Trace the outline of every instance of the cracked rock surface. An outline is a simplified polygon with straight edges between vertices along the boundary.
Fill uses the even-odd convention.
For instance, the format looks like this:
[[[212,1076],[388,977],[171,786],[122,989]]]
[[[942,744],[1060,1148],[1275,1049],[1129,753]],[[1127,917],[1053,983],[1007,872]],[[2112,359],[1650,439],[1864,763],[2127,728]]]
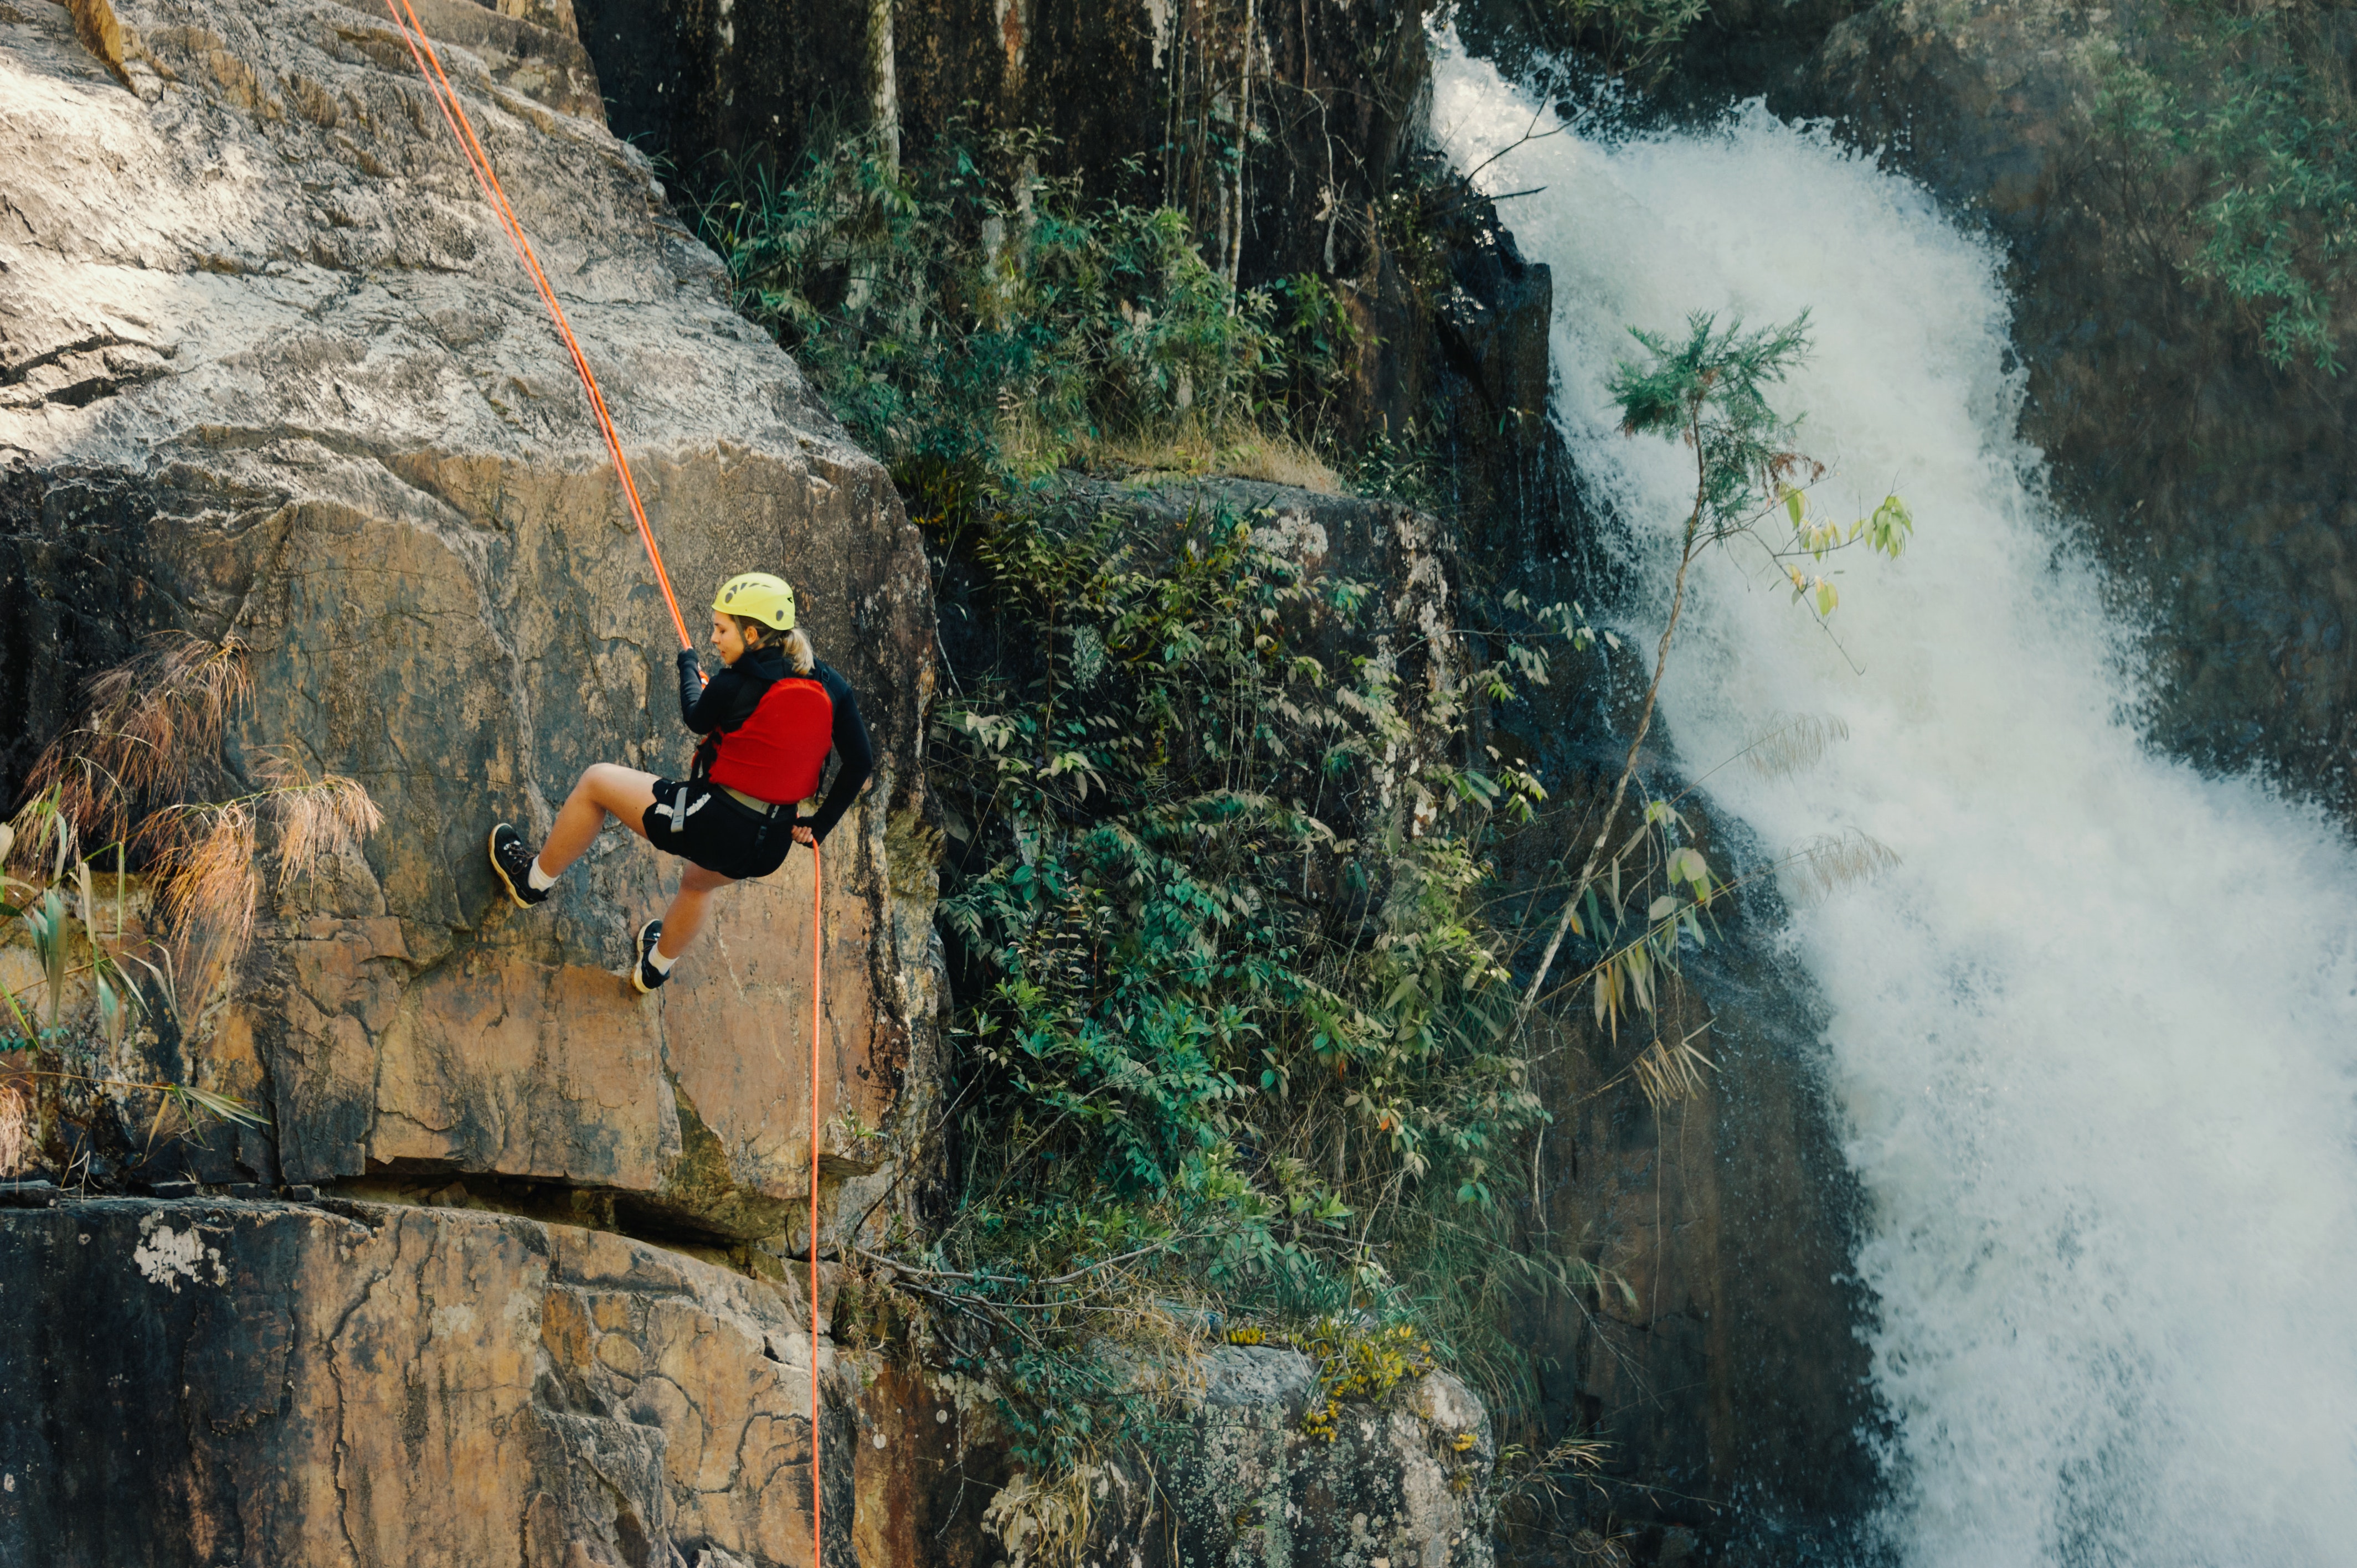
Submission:
[[[110,1199],[0,1215],[0,1307],[11,1323],[46,1326],[0,1341],[0,1564],[607,1564],[798,1563],[809,1561],[809,1334],[798,1293],[612,1234],[447,1209]],[[955,1447],[961,1428],[899,1384],[822,1338],[819,1358],[829,1561],[855,1561],[854,1528],[876,1541],[920,1540],[929,1465]],[[860,1542],[859,1563],[914,1562]]]
[[[74,716],[78,684],[165,628],[247,646],[258,693],[233,726],[220,789],[249,788],[269,747],[361,780],[387,817],[360,858],[282,893],[203,1060],[161,1067],[266,1106],[275,1127],[190,1156],[205,1179],[325,1183],[369,1175],[479,1174],[612,1193],[669,1224],[738,1240],[786,1230],[807,1159],[811,857],[719,896],[713,922],[658,1001],[638,1002],[614,979],[638,923],[660,911],[682,865],[612,827],[546,906],[522,912],[495,895],[482,844],[502,818],[537,837],[583,767],[606,760],[677,776],[690,750],[675,713],[673,628],[572,367],[384,12],[313,0],[128,0],[99,53],[48,0],[4,0],[0,24],[0,729],[11,789],[42,741]],[[848,441],[780,350],[730,310],[717,263],[673,217],[645,160],[610,134],[566,5],[419,1],[422,14],[599,379],[698,642],[712,586],[738,570],[780,570],[796,584],[815,645],[857,687],[881,756],[877,777],[826,844],[824,1094],[863,1133],[827,1144],[830,1181],[867,1206],[931,1081],[932,873],[919,820],[920,712],[932,682],[930,588],[920,544],[882,468]]]
[[[1336,1568],[1489,1568],[1493,1561],[1484,1487],[1496,1448],[1488,1416],[1479,1400],[1452,1374],[1437,1371],[1408,1380],[1381,1402],[1334,1405],[1329,1436],[1303,1430],[1302,1416],[1318,1401],[1314,1366],[1307,1356],[1289,1349],[1222,1346],[1204,1358],[1202,1394],[1175,1443],[1162,1480],[1180,1539],[1200,1543],[1178,1559],[1257,1564],[1321,1563]]]
[[[330,1200],[320,1206],[218,1199],[70,1198],[41,1209],[0,1209],[0,1316],[20,1331],[0,1337],[0,1568],[195,1568],[199,1565],[728,1568],[808,1564],[810,1334],[799,1277],[761,1280],[642,1240],[510,1215]],[[1335,1568],[1489,1568],[1486,1481],[1496,1444],[1480,1402],[1446,1372],[1407,1380],[1379,1402],[1334,1404],[1322,1434],[1303,1421],[1320,1395],[1309,1358],[1289,1348],[1218,1346],[1199,1359],[1168,1416],[1141,1433],[1151,1467],[1117,1458],[1084,1476],[1094,1499],[1087,1558],[1108,1568],[1329,1564]],[[826,1562],[846,1568],[982,1568],[1014,1550],[982,1525],[985,1506],[1009,1478],[1006,1440],[973,1385],[954,1391],[881,1352],[845,1348],[831,1316],[818,1342]]]

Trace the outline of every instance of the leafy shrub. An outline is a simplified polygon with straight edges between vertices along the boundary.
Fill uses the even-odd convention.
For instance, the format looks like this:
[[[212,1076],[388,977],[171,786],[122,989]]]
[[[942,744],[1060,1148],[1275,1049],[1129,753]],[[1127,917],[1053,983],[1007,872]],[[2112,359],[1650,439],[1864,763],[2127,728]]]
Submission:
[[[1175,522],[1077,505],[922,505],[955,600],[986,617],[937,715],[931,777],[952,846],[942,916],[959,969],[956,1204],[923,1261],[963,1311],[999,1326],[967,1368],[999,1390],[1027,1466],[1086,1465],[1135,1396],[1096,1386],[1082,1345],[1106,1334],[1105,1301],[1181,1341],[1209,1323],[1407,1325],[1453,1359],[1512,1362],[1491,1293],[1508,1220],[1497,1173],[1545,1113],[1524,1079],[1501,933],[1484,917],[1490,835],[1539,798],[1527,774],[1464,765],[1475,702],[1512,695],[1506,669],[1449,670],[1383,649],[1370,585],[1300,566],[1255,533],[1256,518],[1210,512]]]
[[[1499,1046],[1502,972],[1470,909],[1481,832],[1492,806],[1527,802],[1535,784],[1456,767],[1442,753],[1468,693],[1443,687],[1402,711],[1398,670],[1349,646],[1370,600],[1364,585],[1306,573],[1255,543],[1248,520],[1200,518],[1165,542],[1114,517],[1006,513],[963,543],[1023,644],[1003,675],[941,710],[937,776],[965,854],[944,916],[989,983],[963,1026],[991,1093],[974,1117],[1031,1132],[1012,1141],[1069,1187],[1126,1201],[1178,1199],[1216,1204],[1228,1218],[1212,1271],[1222,1280],[1318,1266],[1369,1186],[1447,1166],[1461,1175],[1466,1201],[1483,1200],[1477,1150],[1538,1114]]]
[[[726,261],[743,311],[792,349],[850,430],[903,477],[940,465],[1017,477],[1056,466],[1090,443],[1191,434],[1218,437],[1287,426],[1298,408],[1311,435],[1336,392],[1353,328],[1330,288],[1313,275],[1237,292],[1202,255],[1180,212],[1112,203],[1084,208],[1071,184],[1036,177],[1036,137],[999,137],[984,156],[954,141],[937,161],[902,167],[876,139],[854,136],[819,146],[790,180],[750,163],[729,169],[698,207],[700,231]]]
[[[2352,113],[2344,12],[2307,3],[2265,4],[2255,0],[2161,0],[2133,13],[2124,33],[2125,48],[2105,82],[2100,111],[2128,140],[2191,187],[2186,214],[2194,247],[2184,266],[2259,312],[2263,351],[2279,367],[2303,360],[2337,374],[2341,317],[2357,269],[2357,113]]]

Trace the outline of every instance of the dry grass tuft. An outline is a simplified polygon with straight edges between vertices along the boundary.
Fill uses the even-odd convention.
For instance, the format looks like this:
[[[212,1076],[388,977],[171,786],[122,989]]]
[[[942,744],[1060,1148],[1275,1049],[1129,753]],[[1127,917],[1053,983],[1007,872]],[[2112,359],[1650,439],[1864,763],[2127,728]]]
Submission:
[[[1799,903],[1817,903],[1844,887],[1864,881],[1900,863],[1897,853],[1857,829],[1838,834],[1825,835],[1805,842],[1786,857],[1785,865],[1792,875],[1788,885]]]
[[[247,949],[254,933],[264,886],[260,830],[265,819],[276,830],[275,884],[281,895],[335,859],[355,851],[382,822],[382,811],[361,784],[342,775],[313,775],[296,759],[280,751],[270,755],[260,769],[267,788],[237,800],[176,806],[152,815],[141,829],[141,847],[152,857],[160,914],[178,937],[186,972],[199,978],[196,996],[207,997]]]
[[[314,875],[325,864],[355,849],[382,823],[382,813],[364,787],[350,778],[331,773],[314,777],[300,760],[283,751],[272,755],[260,770],[270,789],[264,798],[270,804],[278,832],[276,849],[277,884],[282,895],[295,883]]]
[[[1792,774],[1815,763],[1835,742],[1846,740],[1850,735],[1846,722],[1835,716],[1776,714],[1751,732],[1742,756],[1754,770],[1769,778]]]
[[[1087,1546],[1093,1518],[1092,1489],[1102,1472],[1097,1465],[1079,1464],[1043,1484],[1030,1473],[1018,1473],[989,1500],[984,1514],[983,1528],[999,1540],[1009,1554],[1009,1568],[1032,1568],[1033,1564],[1077,1565]]]
[[[1102,439],[1083,444],[1074,460],[1091,469],[1122,471],[1135,478],[1196,478],[1223,476],[1290,486],[1329,495],[1340,493],[1344,487],[1337,475],[1313,450],[1286,435],[1255,431],[1235,432],[1232,440],[1195,428],[1163,436]]]
[[[31,1107],[26,1095],[13,1085],[0,1085],[0,1178],[13,1178],[24,1173],[31,1164],[33,1150]]]
[[[181,806],[154,815],[143,830],[144,843],[151,852],[158,886],[157,907],[168,924],[184,932],[200,932],[239,952],[252,940],[262,886],[254,800],[246,800]]]
[[[1657,1037],[1632,1063],[1631,1071],[1641,1094],[1657,1113],[1672,1103],[1699,1098],[1706,1084],[1706,1072],[1716,1070],[1716,1066],[1691,1044],[1702,1031],[1698,1030],[1674,1043]]]
[[[48,864],[48,881],[58,882],[90,846],[130,842],[150,863],[157,911],[178,935],[183,957],[204,957],[192,972],[223,973],[252,941],[263,887],[259,830],[265,818],[277,829],[276,882],[281,892],[352,848],[381,824],[382,815],[362,785],[336,774],[315,776],[289,753],[267,753],[260,769],[264,789],[228,801],[185,803],[183,798],[200,769],[216,763],[231,717],[254,691],[243,648],[233,637],[216,642],[173,631],[153,639],[148,651],[88,682],[86,716],[46,748],[32,775],[35,796],[15,820],[11,848],[20,861]]]
[[[1265,435],[1227,450],[1221,471],[1243,478],[1289,486],[1329,495],[1339,494],[1343,487],[1335,472],[1311,450],[1288,437]]]
[[[54,740],[37,763],[29,781],[38,797],[47,795],[85,843],[112,843],[125,837],[142,804],[175,798],[186,789],[197,766],[216,757],[231,713],[253,693],[253,680],[241,645],[232,638],[216,643],[176,631],[151,639],[151,650],[91,680],[84,690],[89,709],[81,723]]]
[[[279,893],[354,849],[382,823],[382,813],[360,782],[334,774],[315,775],[290,753],[263,753],[258,789],[226,800],[188,800],[199,779],[216,773],[231,721],[253,687],[240,645],[169,633],[134,660],[91,682],[85,717],[49,746],[36,767],[34,796],[0,832],[0,861],[25,870],[8,886],[44,966],[44,1025],[37,1031],[11,993],[1,991],[18,1026],[28,1036],[59,1027],[67,997],[69,933],[66,894],[77,896],[91,1016],[75,1026],[104,1077],[62,1073],[71,1095],[157,1093],[150,1144],[170,1125],[190,1134],[207,1121],[258,1122],[242,1101],[192,1085],[135,1079],[135,1015],[158,1006],[178,1021],[183,1045],[198,1047],[218,1025],[231,1000],[230,980],[255,935],[265,877],[262,828],[273,828]],[[0,1085],[0,1176],[28,1159],[23,1090]],[[156,919],[126,929],[126,861],[136,855]],[[107,859],[113,861],[113,935],[108,946],[99,894]]]

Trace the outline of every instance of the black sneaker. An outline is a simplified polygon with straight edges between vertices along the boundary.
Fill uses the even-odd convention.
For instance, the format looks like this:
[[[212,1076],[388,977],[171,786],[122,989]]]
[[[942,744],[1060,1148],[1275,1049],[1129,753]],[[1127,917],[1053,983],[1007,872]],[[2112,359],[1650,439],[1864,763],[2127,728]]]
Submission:
[[[492,830],[489,843],[489,856],[495,873],[518,908],[529,908],[545,900],[550,893],[532,887],[530,875],[536,854],[527,847],[521,832],[511,825],[502,822]]]
[[[666,972],[656,969],[651,961],[662,933],[662,922],[660,918],[648,921],[640,929],[636,940],[636,955],[629,972],[633,988],[640,993],[651,993],[664,983],[668,977]]]

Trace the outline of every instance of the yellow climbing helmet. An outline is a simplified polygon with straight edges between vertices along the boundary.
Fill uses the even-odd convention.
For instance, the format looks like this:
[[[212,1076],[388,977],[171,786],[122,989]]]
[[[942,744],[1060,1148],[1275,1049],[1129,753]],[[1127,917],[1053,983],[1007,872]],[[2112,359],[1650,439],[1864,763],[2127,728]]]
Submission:
[[[719,588],[711,608],[741,619],[754,621],[780,632],[794,628],[796,614],[795,596],[790,585],[776,575],[756,572],[733,576]]]

